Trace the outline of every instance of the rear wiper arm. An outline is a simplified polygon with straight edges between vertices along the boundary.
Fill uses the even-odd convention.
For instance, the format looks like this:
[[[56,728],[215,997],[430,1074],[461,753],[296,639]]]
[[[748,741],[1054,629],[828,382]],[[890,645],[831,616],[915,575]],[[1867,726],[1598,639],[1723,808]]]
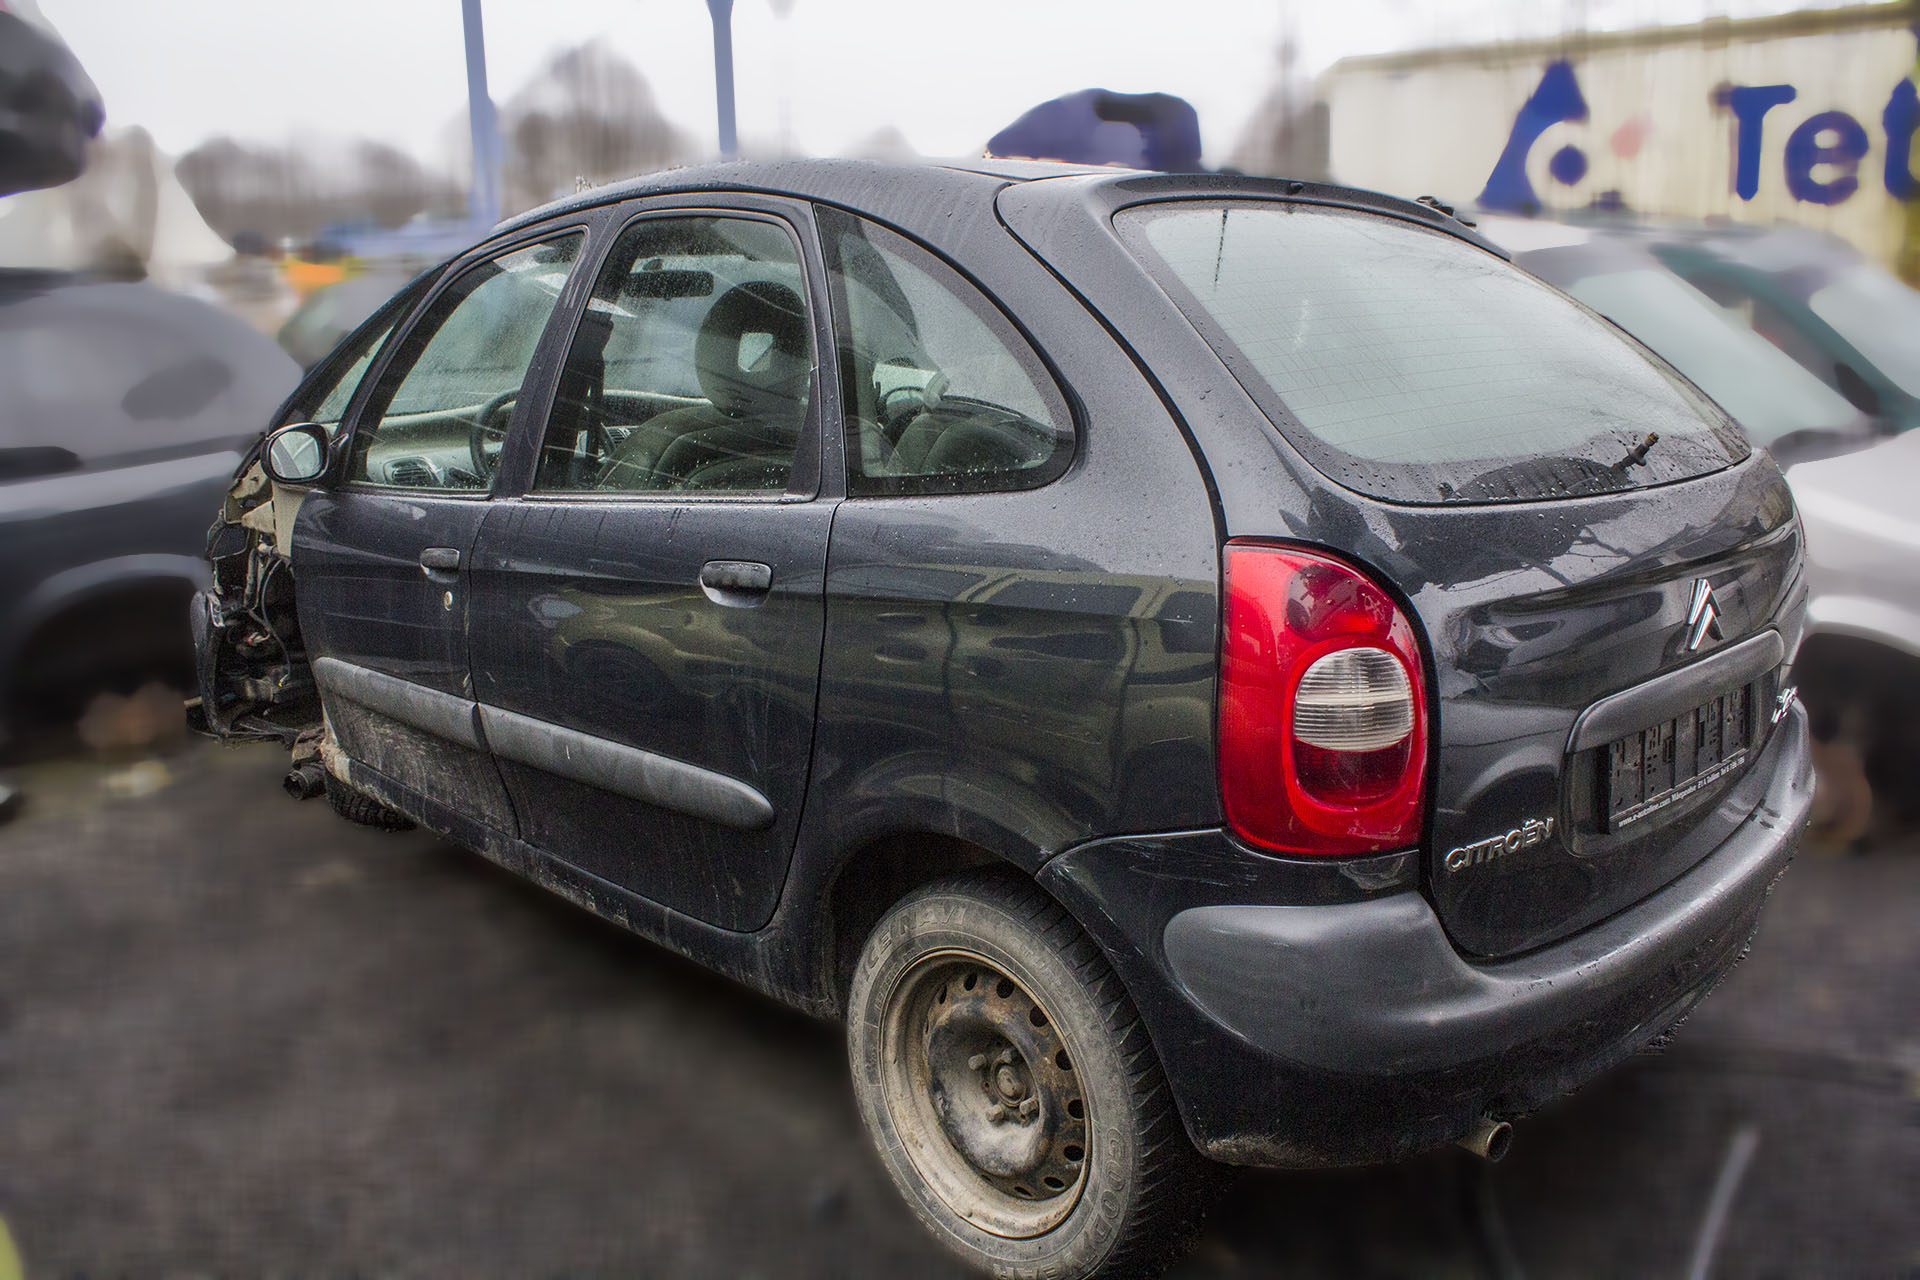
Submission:
[[[1645,458],[1660,439],[1657,433],[1649,432],[1641,442],[1631,447],[1623,458],[1612,465],[1610,469],[1624,476],[1627,471],[1635,466],[1645,465]]]

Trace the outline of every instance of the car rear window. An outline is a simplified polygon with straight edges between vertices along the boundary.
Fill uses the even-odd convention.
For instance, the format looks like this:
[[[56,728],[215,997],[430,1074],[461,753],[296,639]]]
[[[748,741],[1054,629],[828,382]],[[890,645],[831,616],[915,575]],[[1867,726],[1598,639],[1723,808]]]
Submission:
[[[1390,218],[1289,203],[1181,201],[1135,206],[1115,215],[1123,239],[1288,439],[1335,482],[1385,500],[1418,503],[1522,501],[1613,491],[1682,479],[1723,468],[1749,452],[1740,431],[1719,409],[1654,357],[1603,320],[1496,256],[1453,236]]]

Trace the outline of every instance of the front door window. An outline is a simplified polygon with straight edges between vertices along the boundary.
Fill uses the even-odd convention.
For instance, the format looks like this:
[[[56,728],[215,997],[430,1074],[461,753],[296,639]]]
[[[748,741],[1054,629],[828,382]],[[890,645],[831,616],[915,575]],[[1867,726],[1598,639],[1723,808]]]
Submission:
[[[573,233],[506,253],[467,269],[435,299],[430,311],[412,327],[360,416],[347,477],[352,482],[393,488],[483,491],[491,487],[509,419],[546,324],[566,284],[585,236]]]

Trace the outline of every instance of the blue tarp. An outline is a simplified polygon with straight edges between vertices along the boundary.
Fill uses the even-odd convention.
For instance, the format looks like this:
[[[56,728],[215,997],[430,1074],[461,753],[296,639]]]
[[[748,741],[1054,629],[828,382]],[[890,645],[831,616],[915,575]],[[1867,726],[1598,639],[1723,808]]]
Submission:
[[[1188,172],[1201,170],[1201,144],[1197,113],[1185,99],[1162,93],[1127,94],[1088,88],[1035,106],[989,140],[987,152],[995,157],[1045,159],[1072,163],[1111,164],[1165,171]]]

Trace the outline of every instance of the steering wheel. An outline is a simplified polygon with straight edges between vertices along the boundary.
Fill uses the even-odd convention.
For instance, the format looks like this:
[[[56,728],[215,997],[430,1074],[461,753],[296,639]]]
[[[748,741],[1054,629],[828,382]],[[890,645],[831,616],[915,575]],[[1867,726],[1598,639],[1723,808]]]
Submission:
[[[516,401],[520,389],[516,387],[492,396],[479,409],[473,418],[470,433],[470,452],[476,474],[484,478],[493,474],[507,433],[507,425],[504,421],[496,426],[493,420],[507,407]]]

